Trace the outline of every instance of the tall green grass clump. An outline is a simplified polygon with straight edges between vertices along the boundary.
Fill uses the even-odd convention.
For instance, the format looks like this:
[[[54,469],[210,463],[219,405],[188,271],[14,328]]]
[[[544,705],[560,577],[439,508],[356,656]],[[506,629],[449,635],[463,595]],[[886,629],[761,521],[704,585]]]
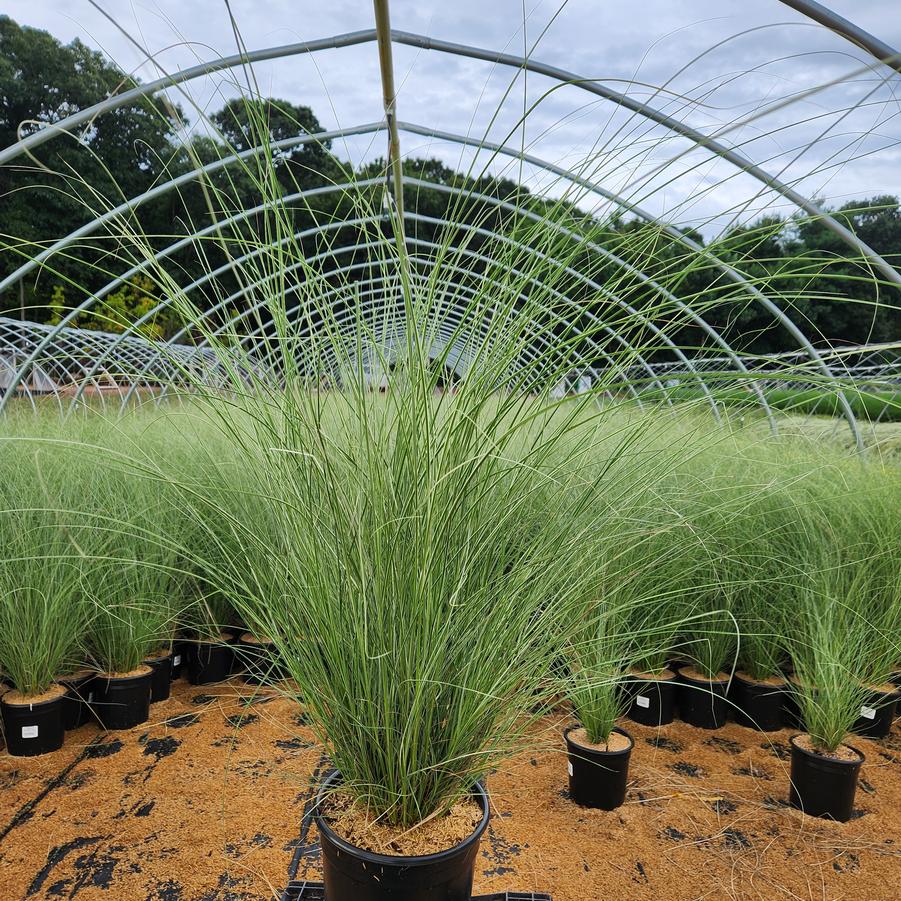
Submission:
[[[192,486],[174,474],[194,521],[207,529],[206,549],[196,563],[253,631],[272,638],[305,703],[309,716],[352,796],[380,820],[406,829],[446,810],[502,757],[518,749],[541,701],[557,689],[547,677],[579,625],[578,614],[602,584],[597,519],[624,478],[634,485],[656,465],[652,455],[638,455],[618,469],[596,463],[605,454],[622,458],[651,421],[640,418],[611,437],[599,427],[618,405],[601,405],[593,394],[557,403],[549,392],[571,368],[582,337],[568,332],[546,339],[564,304],[553,292],[568,276],[551,258],[569,259],[576,250],[543,221],[532,224],[521,247],[500,240],[483,242],[486,276],[473,295],[457,296],[449,265],[468,238],[449,225],[429,281],[414,283],[397,221],[390,222],[377,266],[392,274],[378,316],[358,301],[353,284],[342,285],[338,302],[320,303],[321,275],[309,267],[299,296],[305,313],[298,322],[286,316],[279,280],[286,264],[303,260],[289,240],[276,203],[270,222],[270,243],[254,259],[271,277],[262,293],[279,379],[255,369],[232,335],[208,334],[220,360],[234,372],[234,403],[211,398],[201,406],[224,437],[231,463],[223,467],[209,460],[206,474]],[[173,301],[195,326],[204,322],[172,285]],[[452,369],[465,376],[452,393],[441,388]],[[352,197],[365,212],[366,196]]]
[[[139,216],[114,216],[90,240],[103,250],[96,275],[140,267],[190,337],[216,359],[218,383],[173,358],[170,362],[191,390],[199,432],[217,436],[210,446],[197,441],[192,466],[133,447],[126,455],[141,485],[160,485],[190,526],[172,538],[157,526],[153,498],[131,497],[128,510],[109,514],[110,544],[94,551],[100,574],[92,580],[98,618],[92,641],[107,666],[130,667],[165,625],[148,617],[164,599],[167,573],[183,568],[197,585],[199,628],[211,633],[232,610],[258,635],[271,637],[349,794],[381,821],[406,829],[449,810],[498,760],[520,748],[535,711],[558,687],[548,675],[568,648],[583,686],[569,686],[601,732],[611,716],[609,693],[592,708],[591,685],[607,685],[630,661],[652,663],[638,636],[650,631],[632,600],[650,605],[661,590],[702,673],[715,677],[736,654],[735,606],[742,575],[726,539],[739,497],[698,477],[675,493],[670,531],[681,551],[665,557],[669,586],[653,581],[618,595],[605,585],[604,521],[620,496],[675,469],[675,459],[694,450],[677,441],[666,455],[640,451],[655,418],[637,415],[617,427],[614,416],[637,398],[633,368],[671,350],[656,323],[675,334],[698,325],[692,314],[734,299],[735,285],[716,271],[696,292],[684,288],[720,249],[686,247],[658,224],[631,228],[620,216],[590,216],[579,210],[583,188],[564,182],[560,199],[527,197],[517,187],[507,208],[479,206],[472,190],[454,198],[427,254],[412,255],[398,193],[342,170],[333,177],[350,180],[334,208],[321,215],[299,191],[302,180],[275,147],[250,66],[241,142],[260,151],[234,158],[212,177],[198,175],[206,207],[197,241],[182,250],[206,273],[222,260],[231,268],[188,293],[175,265],[153,252],[169,236],[144,234]],[[349,235],[381,287],[374,305],[354,277],[335,267]],[[590,368],[596,374],[591,392],[555,400],[555,388]],[[579,169],[584,177],[603,170],[623,149],[611,140]],[[729,243],[730,262],[739,267],[765,235]],[[93,216],[109,206],[103,193],[75,184]],[[264,206],[249,221],[228,218],[249,196]],[[319,226],[314,255],[296,231],[298,221]],[[201,152],[225,157],[237,150],[221,135]],[[182,144],[178,161],[202,162],[196,144]],[[617,258],[596,252],[585,266],[589,241],[610,247]],[[767,276],[751,275],[748,284],[769,289]],[[142,371],[128,377],[147,386],[152,377]],[[648,643],[669,645],[665,628]]]
[[[69,479],[82,491],[87,485],[78,478],[85,475],[57,461],[46,448],[6,438],[0,442],[2,457],[0,485],[0,661],[0,668],[21,695],[36,696],[46,692],[55,679],[77,668],[84,659],[86,634],[92,611],[82,592],[86,563],[81,547],[86,524],[76,508],[78,490],[73,491]]]
[[[170,648],[178,624],[183,620],[186,603],[186,577],[183,554],[183,515],[178,508],[178,501],[167,484],[146,476],[134,462],[142,457],[168,459],[173,466],[184,462],[183,455],[164,450],[161,441],[177,446],[179,437],[133,416],[114,428],[101,422],[90,426],[93,445],[84,448],[87,459],[95,464],[90,493],[85,499],[91,518],[91,529],[84,544],[89,563],[81,587],[93,608],[89,640],[91,654],[100,671],[110,674],[129,673],[139,668],[145,659]]]
[[[810,527],[810,546],[796,577],[791,622],[787,632],[795,674],[794,689],[805,727],[816,748],[832,753],[844,740],[861,714],[861,706],[871,703],[872,691],[887,682],[899,650],[897,523],[896,509],[901,497],[896,471],[854,461],[838,462],[805,485],[804,514],[816,520]]]

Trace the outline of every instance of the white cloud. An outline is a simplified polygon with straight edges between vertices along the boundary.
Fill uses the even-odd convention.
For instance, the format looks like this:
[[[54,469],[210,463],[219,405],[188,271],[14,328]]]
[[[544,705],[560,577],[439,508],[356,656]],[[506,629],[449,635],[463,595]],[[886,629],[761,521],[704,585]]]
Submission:
[[[866,62],[866,54],[774,0],[686,0],[568,0],[539,43],[534,57],[606,83],[710,132],[769,108],[789,94],[805,91],[846,75]],[[590,168],[610,187],[640,198],[648,208],[683,220],[713,221],[707,232],[724,223],[718,214],[741,205],[758,190],[753,180],[695,150],[642,185],[640,178],[687,148],[683,141],[659,142],[665,132],[569,85],[544,98],[529,118],[525,138],[533,152],[555,162],[575,164],[601,152]],[[728,134],[725,140],[808,191],[836,202],[884,192],[901,193],[898,108],[881,68],[770,113]],[[398,46],[395,50],[401,119],[462,134],[484,135],[516,72],[471,60]],[[347,126],[382,117],[375,44],[258,64],[256,72],[263,91],[311,106],[326,127]],[[224,4],[216,0],[104,0],[103,7],[169,71],[234,52],[235,42]],[[520,53],[524,44],[521,0],[455,0],[393,0],[393,27],[454,41]],[[365,0],[235,0],[232,4],[245,45],[255,49],[372,27],[372,6]],[[77,36],[145,79],[157,74],[130,42],[84,0],[75,0],[63,16],[58,0],[6,0],[5,11],[20,23],[47,29],[65,42]],[[901,46],[901,24],[896,0],[832,0],[832,7],[894,46]],[[524,85],[520,77],[488,133],[499,141],[515,128],[522,110]],[[234,88],[221,76],[191,85],[191,94],[201,108],[215,108]],[[527,1],[526,44],[533,42],[559,9],[556,3]],[[404,139],[406,152],[437,155],[454,165],[462,158],[458,148],[413,137]],[[554,83],[529,75],[525,99],[535,103]],[[372,155],[383,151],[382,139],[348,142],[348,152]]]

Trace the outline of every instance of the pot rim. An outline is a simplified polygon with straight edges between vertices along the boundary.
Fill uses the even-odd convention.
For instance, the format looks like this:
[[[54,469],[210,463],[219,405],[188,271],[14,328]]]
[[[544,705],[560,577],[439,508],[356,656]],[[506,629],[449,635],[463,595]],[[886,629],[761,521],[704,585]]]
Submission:
[[[487,792],[480,780],[472,788],[473,795],[481,802],[483,813],[482,820],[473,832],[467,838],[447,849],[427,855],[412,856],[402,855],[385,855],[359,848],[337,834],[329,825],[320,813],[320,806],[324,798],[325,793],[342,779],[338,769],[334,769],[326,774],[319,787],[313,812],[317,827],[329,840],[341,850],[369,864],[385,866],[424,867],[443,860],[473,844],[477,844],[488,825],[490,817],[490,806]]]
[[[894,699],[896,700],[901,699],[901,686],[897,686],[892,690],[882,690],[869,687],[872,696],[878,696],[887,699]]]
[[[863,752],[856,747],[845,742],[841,742],[844,746],[849,748],[857,754],[859,759],[855,761],[849,761],[820,754],[808,750],[797,745],[796,740],[804,735],[808,735],[808,733],[796,733],[789,738],[789,740],[792,750],[817,760],[848,767],[858,766],[865,762],[866,758]]]
[[[58,694],[57,696],[36,702],[32,702],[25,700],[18,702],[12,702],[7,700],[8,695],[14,691],[14,687],[4,692],[0,693],[0,704],[8,708],[17,710],[24,709],[31,710],[35,708],[41,708],[62,702],[67,696],[67,689],[59,683],[55,681],[50,685],[55,685],[63,689],[62,693]]]
[[[732,677],[733,681],[737,681],[749,686],[758,687],[765,687],[770,689],[774,692],[787,690],[788,686],[787,680],[783,677],[781,682],[774,684],[768,682],[755,679],[746,674],[741,671],[735,671]]]
[[[668,684],[673,682],[677,679],[678,675],[676,671],[665,666],[662,670],[655,672],[641,672],[630,669],[623,673],[623,681],[628,684],[632,685],[655,684]]]
[[[715,678],[711,679],[706,677],[696,678],[686,674],[685,669],[689,668],[694,668],[693,664],[689,664],[688,666],[680,667],[679,672],[679,677],[685,681],[698,685],[708,685],[727,686],[734,677],[734,673],[725,675],[725,678]]]
[[[620,726],[614,726],[612,730],[623,735],[630,740],[630,744],[628,748],[617,751],[605,751],[581,745],[569,738],[569,734],[573,731],[579,728],[584,728],[579,724],[575,724],[568,727],[564,730],[563,737],[569,749],[576,749],[581,752],[606,757],[616,757],[628,754],[634,749],[635,743],[633,736]]]
[[[69,690],[80,687],[97,677],[97,672],[92,670],[81,671],[81,673],[58,677],[55,681]]]
[[[121,683],[143,679],[153,675],[154,672],[150,664],[142,663],[140,668],[145,669],[146,672],[135,673],[128,675],[112,675],[108,673],[98,673],[97,678],[108,683]]]

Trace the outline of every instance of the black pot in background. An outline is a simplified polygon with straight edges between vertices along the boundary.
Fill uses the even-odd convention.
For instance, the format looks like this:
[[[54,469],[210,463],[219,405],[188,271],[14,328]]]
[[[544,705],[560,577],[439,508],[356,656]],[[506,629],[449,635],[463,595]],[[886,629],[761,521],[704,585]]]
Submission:
[[[11,693],[7,693],[0,701],[0,713],[8,753],[12,756],[35,756],[55,751],[62,747],[65,735],[64,718],[66,688],[58,686],[53,691],[55,696],[36,703],[11,703],[7,700]]]
[[[860,715],[855,724],[852,731],[856,734],[871,738],[883,738],[889,735],[896,713],[899,696],[899,692],[897,688],[893,691],[874,691],[872,695],[861,708]]]
[[[784,681],[776,685],[755,680],[745,673],[737,672],[733,677],[729,692],[729,699],[732,704],[736,722],[743,726],[763,731],[776,731],[783,728],[784,706],[786,695],[786,687]]]
[[[165,651],[164,653],[144,659],[144,664],[150,667],[152,671],[150,703],[155,703],[169,699],[171,691],[171,683],[172,655],[170,651]]]
[[[488,825],[489,809],[487,793],[480,784],[474,788],[473,795],[483,809],[483,817],[475,832],[454,847],[438,853],[424,856],[391,856],[378,854],[355,847],[336,834],[320,814],[321,805],[326,797],[340,782],[340,774],[334,772],[326,777],[320,788],[314,813],[320,837],[325,894],[329,901],[440,901],[471,901],[473,872],[480,839]]]
[[[144,665],[132,674],[111,677],[105,674],[97,675],[94,692],[94,711],[103,728],[110,730],[128,729],[145,722],[149,717],[149,709],[152,685],[153,671],[150,666]]]
[[[186,659],[188,672],[188,679],[193,685],[211,684],[227,680],[231,674],[234,654],[232,646],[227,643],[229,637],[223,632],[222,643],[215,643],[207,641],[193,641],[188,643]]]
[[[608,752],[585,747],[573,741],[569,736],[579,726],[573,726],[565,729],[564,736],[567,745],[569,780],[569,793],[572,800],[579,805],[599,809],[612,810],[622,805],[625,799],[628,776],[629,761],[634,742],[629,733],[616,726],[613,731],[629,739],[629,747],[620,751]]]
[[[725,725],[728,718],[728,704],[726,697],[730,678],[723,673],[719,679],[711,680],[705,678],[691,667],[683,667],[679,669],[678,682],[678,706],[681,719],[685,722],[698,728],[717,729]]]
[[[63,715],[64,729],[69,730],[77,728],[93,719],[91,704],[93,700],[93,694],[95,675],[92,671],[82,670],[77,673],[62,677],[57,680],[66,690]]]
[[[677,694],[677,677],[671,669],[663,671],[669,674],[668,678],[649,677],[645,674],[626,674],[623,679],[629,703],[626,716],[633,721],[644,725],[657,727],[670,724],[674,720]]]
[[[172,642],[171,668],[170,676],[172,681],[178,680],[186,669],[186,663],[187,649],[189,642],[181,638],[177,638]]]
[[[234,646],[234,651],[236,662],[240,663],[240,667],[233,667],[233,672],[241,672],[245,681],[252,684],[271,684],[285,678],[282,667],[279,662],[277,649],[272,641],[267,639],[258,639],[250,633],[244,633]]]
[[[857,748],[850,747],[858,756],[857,760],[847,761],[826,757],[798,746],[797,741],[801,736],[796,734],[790,738],[791,752],[791,776],[789,804],[809,815],[845,822],[851,817],[860,768],[865,758]]]
[[[223,640],[233,647],[240,642],[241,636],[247,632],[247,628],[242,626],[224,626],[222,632]],[[233,652],[230,661],[230,674],[241,674],[243,671],[243,662]]]

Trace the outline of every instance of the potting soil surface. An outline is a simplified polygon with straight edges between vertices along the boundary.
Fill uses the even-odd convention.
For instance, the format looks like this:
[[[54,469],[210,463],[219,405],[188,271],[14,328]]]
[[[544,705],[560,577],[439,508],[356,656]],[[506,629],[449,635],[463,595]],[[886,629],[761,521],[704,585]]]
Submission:
[[[302,829],[303,812],[327,763],[296,702],[239,683],[197,687],[178,681],[171,699],[151,707],[151,722],[127,732],[103,733],[93,723],[68,734],[63,750],[40,758],[14,758],[0,751],[0,901],[37,898],[106,901],[264,901],[279,896],[293,867],[298,878],[318,879],[320,862],[314,827]],[[476,892],[544,891],[558,901],[614,901],[618,899],[835,899],[888,901],[901,895],[901,728],[882,741],[853,740],[866,756],[852,820],[843,824],[807,817],[787,806],[790,731],[765,735],[731,724],[713,733],[678,723],[658,730],[623,721],[635,740],[626,805],[612,812],[582,809],[568,799],[560,717],[546,722],[537,740],[560,751],[524,752],[487,778],[494,811],[476,863]]]

